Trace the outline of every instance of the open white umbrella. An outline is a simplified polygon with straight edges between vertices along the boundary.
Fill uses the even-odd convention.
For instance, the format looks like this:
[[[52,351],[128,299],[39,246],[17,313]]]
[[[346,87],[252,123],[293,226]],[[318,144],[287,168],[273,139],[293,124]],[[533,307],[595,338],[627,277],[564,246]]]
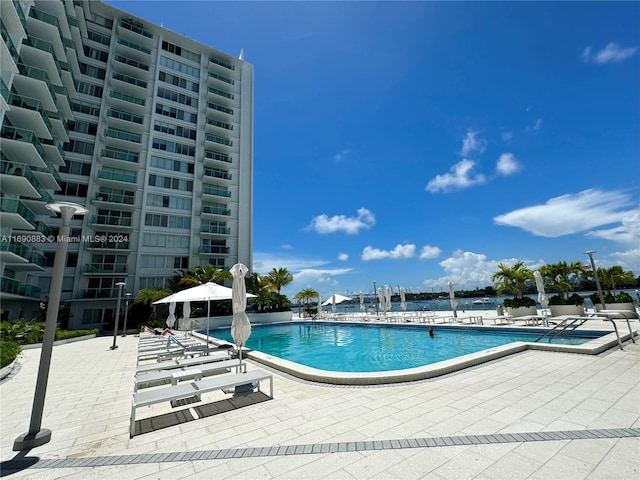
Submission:
[[[167,324],[168,328],[172,329],[174,325],[176,320],[175,313],[176,307],[176,303],[174,302],[170,302],[169,305],[169,315],[166,321],[166,326]]]
[[[455,298],[454,286],[452,282],[450,280],[448,283],[450,301],[453,312],[454,318],[457,318],[457,312],[456,310],[457,302]]]
[[[404,287],[400,287],[399,290],[400,292],[401,308],[404,312],[407,308],[405,292],[405,288]]]
[[[538,301],[541,305],[543,309],[546,309],[549,304],[549,301],[546,295],[544,287],[544,282],[541,273],[537,270],[533,273],[536,284],[536,286],[538,293]]]
[[[209,341],[210,301],[229,300],[233,298],[233,289],[211,282],[207,283],[195,286],[175,293],[169,296],[154,302],[154,304],[177,302],[182,302],[207,301],[207,345]],[[256,295],[249,294],[246,296],[253,297]]]
[[[353,300],[349,297],[348,297],[338,294],[334,294],[328,299],[321,304],[324,306],[328,306],[334,304],[332,303],[338,304],[343,302],[346,301]]]
[[[233,318],[231,328],[231,334],[238,348],[239,354],[239,368],[241,371],[242,353],[242,348],[245,344],[251,334],[251,325],[245,312],[246,306],[246,300],[247,296],[245,282],[245,276],[249,269],[243,263],[237,263],[229,270],[233,277],[232,291],[233,291],[232,305],[233,309]]]

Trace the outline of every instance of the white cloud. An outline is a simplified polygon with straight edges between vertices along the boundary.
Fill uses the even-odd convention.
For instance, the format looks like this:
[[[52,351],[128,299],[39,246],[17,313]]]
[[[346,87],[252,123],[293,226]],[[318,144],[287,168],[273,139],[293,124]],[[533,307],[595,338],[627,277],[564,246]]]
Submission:
[[[338,257],[336,258],[340,261],[347,261],[349,259],[349,255],[345,253],[339,253]]]
[[[325,214],[320,215],[312,219],[311,223],[307,228],[315,231],[320,234],[329,234],[341,231],[347,234],[356,234],[362,229],[370,229],[375,223],[375,217],[367,208],[360,208],[357,212],[357,217],[347,217],[344,215],[337,215],[330,217]]]
[[[436,258],[440,256],[442,252],[440,248],[427,245],[426,245],[422,247],[419,257],[419,259],[424,260],[432,259]]]
[[[535,121],[531,126],[527,126],[526,129],[527,132],[539,132],[542,127],[542,119],[539,118],[535,120]]]
[[[496,169],[498,173],[503,176],[508,176],[512,174],[517,172],[521,167],[515,156],[511,153],[503,153],[499,158],[496,165]]]
[[[593,238],[598,238],[630,244],[638,244],[640,237],[640,212],[636,211],[631,211],[621,219],[621,224],[612,228],[599,230],[588,231],[586,235]]]
[[[592,53],[592,47],[590,46],[584,49],[582,54],[582,58],[585,63],[607,64],[610,63],[619,63],[633,56],[638,51],[638,47],[632,47],[622,48],[619,44],[611,42],[605,48],[595,53]]]
[[[476,174],[472,171],[475,165],[474,161],[468,159],[464,159],[450,168],[450,173],[439,175],[429,181],[427,185],[426,190],[432,193],[436,193],[440,191],[445,192],[460,189],[467,188],[474,185],[484,183],[486,178],[481,174]]]
[[[333,158],[335,162],[339,162],[345,159],[345,158],[350,152],[350,150],[348,149],[342,149],[341,151],[336,154],[335,154]]]
[[[512,226],[518,227],[535,235],[546,237],[555,237],[582,232],[598,227],[628,221],[637,211],[628,210],[631,203],[629,195],[614,191],[609,192],[595,189],[590,189],[574,194],[568,194],[553,198],[542,205],[538,205],[517,210],[495,217],[494,222],[499,225]],[[622,232],[617,232],[616,236],[622,235]],[[631,222],[631,226],[638,223]]]
[[[513,139],[513,133],[508,131],[506,131],[501,134],[501,138],[503,142],[508,142]]]
[[[361,257],[362,261],[374,260],[378,260],[387,258],[394,259],[394,260],[411,258],[415,256],[416,246],[412,244],[408,244],[404,245],[398,245],[392,250],[384,250],[378,249],[368,246],[364,248]]]
[[[479,132],[468,129],[465,138],[463,139],[463,143],[462,148],[460,153],[463,157],[467,157],[471,154],[477,152],[481,154],[485,151],[486,147],[486,141],[482,139],[477,138],[476,136]]]
[[[291,245],[287,244],[283,244],[281,247],[282,249],[287,250],[293,250],[293,247]]]
[[[622,252],[615,252],[608,256],[611,258],[611,265],[618,265],[622,267],[624,271],[632,271],[637,275],[640,270],[640,248],[635,248],[630,250]],[[600,265],[601,261],[598,261],[598,265]]]

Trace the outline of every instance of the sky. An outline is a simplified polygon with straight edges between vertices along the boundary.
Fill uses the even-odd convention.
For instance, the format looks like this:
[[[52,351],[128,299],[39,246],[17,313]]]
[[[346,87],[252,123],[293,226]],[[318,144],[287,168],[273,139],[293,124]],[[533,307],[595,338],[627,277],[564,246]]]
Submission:
[[[287,268],[295,280],[281,291],[290,297],[310,287],[326,298],[335,292],[350,296],[373,292],[373,282],[413,292],[444,292],[450,280],[457,290],[488,287],[498,264],[521,260],[532,269],[560,261],[589,263],[585,251],[593,251],[597,267],[620,265],[640,276],[640,2],[311,2],[105,1],[110,5],[237,57],[244,48],[244,59],[254,66],[254,256],[252,270],[264,275],[274,268]]]

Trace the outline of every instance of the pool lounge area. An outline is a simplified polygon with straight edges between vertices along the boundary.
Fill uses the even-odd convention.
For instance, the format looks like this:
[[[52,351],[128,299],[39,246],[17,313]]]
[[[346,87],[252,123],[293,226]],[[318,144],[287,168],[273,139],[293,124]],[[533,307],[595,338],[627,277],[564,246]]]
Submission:
[[[462,355],[425,365],[408,368],[378,371],[360,372],[339,371],[316,368],[275,355],[257,350],[248,349],[243,355],[262,364],[304,380],[337,385],[378,385],[423,380],[444,375],[527,350],[538,350],[589,355],[596,355],[609,349],[618,347],[618,338],[613,331],[600,329],[596,330],[583,329],[581,334],[588,338],[583,344],[571,345],[533,341],[549,330],[548,328],[527,328],[488,326],[439,325],[436,331],[460,331],[501,333],[505,334],[524,333],[532,334],[532,341],[517,341]],[[407,329],[421,328],[426,333],[428,328],[405,324],[390,324],[364,325],[356,323],[338,323],[346,327],[350,325],[372,329],[378,328]],[[231,337],[221,339],[215,338],[216,330],[209,332],[215,345],[227,343]],[[299,324],[318,325],[324,322],[306,322],[294,321],[290,324]],[[267,326],[254,326],[254,330],[274,328],[274,324]],[[630,340],[630,334],[620,336],[624,340]],[[337,323],[329,322],[324,324],[331,326]],[[578,337],[581,332],[571,332]]]

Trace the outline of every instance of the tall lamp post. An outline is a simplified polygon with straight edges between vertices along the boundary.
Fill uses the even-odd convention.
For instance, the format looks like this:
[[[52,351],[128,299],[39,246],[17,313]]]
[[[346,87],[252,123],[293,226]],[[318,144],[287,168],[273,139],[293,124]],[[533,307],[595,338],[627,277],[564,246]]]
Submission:
[[[588,251],[584,253],[589,256],[592,271],[593,271],[597,289],[602,309],[606,309],[604,298],[599,280],[596,267],[594,262],[593,255],[596,251]]]
[[[80,205],[69,202],[56,202],[45,205],[52,213],[60,214],[62,221],[59,231],[55,254],[46,316],[44,337],[43,339],[29,430],[15,439],[13,446],[14,451],[27,450],[48,443],[51,438],[51,430],[41,427],[43,412],[56,328],[57,323],[68,244],[67,240],[70,233],[70,222],[74,215],[84,215],[88,210]]]
[[[120,313],[120,306],[121,302],[122,288],[127,284],[124,282],[117,282],[115,285],[119,287],[118,292],[115,320],[114,328],[113,343],[110,349],[113,350],[117,349],[118,347],[116,344],[117,333]]]
[[[125,296],[126,297],[125,312],[124,323],[121,337],[126,337],[126,329],[127,325],[128,309],[129,301],[132,296],[132,294],[130,293],[126,293]]]

